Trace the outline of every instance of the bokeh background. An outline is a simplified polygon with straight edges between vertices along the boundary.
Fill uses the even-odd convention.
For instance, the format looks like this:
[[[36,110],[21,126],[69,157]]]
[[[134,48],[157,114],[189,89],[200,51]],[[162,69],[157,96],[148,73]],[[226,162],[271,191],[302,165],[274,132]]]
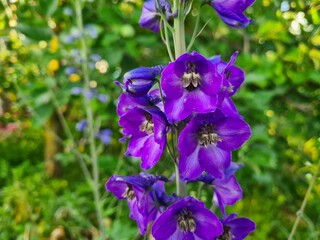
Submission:
[[[83,73],[81,69],[80,38],[85,40],[89,50],[89,67],[91,94],[91,107],[100,129],[111,129],[112,137],[96,138],[99,172],[99,188],[105,234],[109,239],[139,239],[136,223],[129,219],[126,202],[120,202],[104,190],[104,183],[112,174],[133,175],[140,172],[139,161],[123,156],[126,146],[118,141],[121,135],[115,110],[117,99],[121,91],[113,82],[121,79],[124,73],[139,66],[151,66],[168,63],[167,51],[158,34],[154,34],[138,25],[143,0],[107,0],[83,1],[83,14],[84,34],[77,27],[74,0],[0,0],[0,239],[98,239],[98,227],[92,191],[82,172],[70,140],[59,120],[59,114],[63,115],[77,144],[77,152],[88,156],[88,140],[79,123],[85,118],[84,101],[76,91],[83,86]],[[205,56],[221,55],[226,62],[234,51],[240,51],[236,64],[246,71],[246,82],[233,98],[239,110],[251,126],[253,135],[243,148],[234,154],[234,159],[245,166],[236,174],[244,192],[244,199],[233,206],[227,208],[228,213],[236,212],[255,221],[258,229],[247,239],[287,239],[308,187],[319,163],[320,103],[320,3],[316,0],[258,0],[246,13],[254,21],[247,29],[233,29],[223,24],[209,5],[202,8],[200,24],[204,24],[211,19],[193,48]],[[294,239],[320,239],[320,182],[317,176]],[[164,158],[152,171],[169,176],[175,170],[167,164],[171,161]],[[186,38],[191,39],[196,13],[192,11],[186,22]],[[212,192],[207,189],[201,199],[210,207]],[[86,165],[91,169],[91,164],[89,160]],[[175,189],[168,186],[169,193]]]

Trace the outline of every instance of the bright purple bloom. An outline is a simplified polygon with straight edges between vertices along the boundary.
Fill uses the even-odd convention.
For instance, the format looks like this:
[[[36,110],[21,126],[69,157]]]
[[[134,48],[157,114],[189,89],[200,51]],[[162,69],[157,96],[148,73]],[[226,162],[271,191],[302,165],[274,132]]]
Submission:
[[[219,106],[219,109],[227,116],[240,118],[244,118],[238,113],[238,111],[235,105],[230,97],[225,97]]]
[[[235,150],[241,147],[244,142],[250,138],[251,134],[250,127],[246,122],[239,118],[226,116],[218,109],[214,113],[199,114],[194,117],[181,132],[178,141],[178,147],[180,155],[178,164],[180,175],[182,180],[191,180],[200,176],[203,171],[205,171],[216,179],[224,179],[224,171],[229,167],[231,160],[231,151]]]
[[[243,13],[245,10],[255,2],[255,0],[211,0],[210,2],[211,6],[215,9],[218,15],[224,23],[225,23],[230,26],[238,28],[243,28],[248,26],[252,21],[252,20],[246,17]]]
[[[222,86],[222,77],[218,72],[217,67],[208,60],[196,52],[190,53],[186,53],[182,55],[175,61],[171,63],[163,70],[162,77],[161,86],[166,97],[164,105],[164,109],[170,123],[182,120],[186,118],[191,114],[195,112],[198,113],[207,113],[215,110],[217,105],[217,94],[219,93]]]
[[[219,73],[223,75],[223,97],[225,96],[229,97],[234,95],[240,86],[241,86],[245,79],[245,75],[244,71],[240,68],[234,65],[238,54],[237,50],[231,57],[229,62],[227,63],[221,60],[220,56],[215,56],[209,59],[213,64],[217,66]]]
[[[234,175],[237,170],[243,165],[235,163],[231,163],[230,167],[224,171],[225,175],[223,179],[216,179],[209,175],[205,174],[201,175],[201,176],[194,180],[188,182],[195,182],[199,181],[203,182],[208,185],[212,186],[214,191],[214,195],[213,199],[216,204],[222,212],[223,216],[226,216],[225,209],[225,205],[233,205],[238,201],[242,199],[242,189]]]
[[[117,107],[117,113],[120,117],[121,116],[129,109],[137,107],[142,107],[140,108],[148,107],[148,108],[157,106],[162,112],[163,110],[163,106],[161,98],[159,89],[155,89],[151,91],[146,95],[142,97],[133,97],[123,93],[120,95]]]
[[[82,132],[84,131],[87,126],[87,121],[85,120],[83,120],[81,121],[76,124],[76,127],[77,131]]]
[[[157,4],[156,0],[146,0],[144,4],[142,10],[141,16],[139,22],[139,23],[141,27],[149,29],[154,32],[159,32],[160,28],[160,20],[161,16]],[[159,0],[159,4],[162,12],[163,12],[167,19],[168,20],[172,18],[177,14],[173,13],[172,14],[171,6],[169,2],[165,0]]]
[[[166,205],[167,197],[164,191],[164,182],[169,180],[162,176],[157,175],[153,175],[145,173],[141,173],[137,176],[131,176],[123,177],[118,175],[114,175],[110,178],[106,184],[106,189],[114,194],[117,198],[122,200],[127,199],[130,211],[130,218],[134,219],[137,223],[139,227],[140,232],[143,236],[145,234],[149,223],[153,222],[160,213],[159,211],[164,210],[164,205]]]
[[[100,130],[97,134],[96,137],[102,141],[105,145],[109,145],[111,141],[111,139],[112,131],[109,129],[102,129],[104,130]]]
[[[153,237],[157,240],[196,240],[194,239],[211,240],[223,233],[223,228],[221,223],[217,217],[209,210],[205,207],[204,203],[199,201],[192,197],[189,196],[185,198],[180,200],[168,207],[168,209],[159,216],[154,223],[152,229],[152,233]]]
[[[166,128],[167,124],[166,119],[163,113],[159,110],[155,108],[153,109],[144,109],[138,107],[127,110],[120,118],[119,124],[123,129],[124,136],[131,139],[129,139],[128,149],[126,153],[127,156],[138,157],[142,159],[141,167],[147,170],[154,166],[158,161],[162,155],[166,145]]]
[[[147,94],[148,92],[152,87],[156,81],[156,76],[157,76],[161,73],[164,68],[164,66],[158,65],[160,66],[150,67],[140,67],[132,70],[126,73],[123,80],[124,85],[118,82],[114,82],[122,88],[124,92],[131,96],[136,97],[141,97]]]
[[[215,240],[241,240],[245,239],[248,235],[256,229],[255,223],[249,219],[247,218],[236,218],[237,214],[232,213],[234,214],[230,214],[227,218],[222,221],[224,231],[223,234],[216,238]]]

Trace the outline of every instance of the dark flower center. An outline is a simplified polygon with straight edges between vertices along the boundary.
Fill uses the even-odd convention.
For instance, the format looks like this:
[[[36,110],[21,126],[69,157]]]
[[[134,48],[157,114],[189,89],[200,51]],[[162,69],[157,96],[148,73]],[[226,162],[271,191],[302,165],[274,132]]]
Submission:
[[[196,228],[196,223],[193,216],[191,212],[185,209],[184,209],[180,211],[177,216],[178,226],[180,230],[180,231],[187,232],[189,231],[194,232]]]
[[[183,73],[182,77],[181,78],[181,83],[183,87],[189,91],[191,91],[195,89],[199,86],[201,85],[201,76],[196,70],[196,64],[193,62],[188,62],[187,65],[187,71]]]
[[[149,135],[153,133],[154,131],[154,124],[152,119],[152,115],[148,113],[145,113],[146,120],[142,123],[140,127],[140,131],[144,131]]]
[[[232,240],[234,236],[230,231],[231,228],[227,226],[222,227],[224,228],[224,230],[223,234],[218,237],[217,240]]]
[[[128,183],[126,190],[126,191],[123,196],[129,200],[131,200],[135,199],[135,195],[131,185],[129,184]]]
[[[200,128],[199,135],[198,140],[199,138],[199,144],[206,147],[212,144],[216,145],[218,141],[221,141],[221,139],[218,135],[215,130],[215,128],[213,124],[203,124]]]

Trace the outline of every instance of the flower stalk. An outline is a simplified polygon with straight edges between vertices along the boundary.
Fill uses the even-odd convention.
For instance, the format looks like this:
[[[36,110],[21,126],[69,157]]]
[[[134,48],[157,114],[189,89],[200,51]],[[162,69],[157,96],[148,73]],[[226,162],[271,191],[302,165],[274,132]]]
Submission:
[[[99,189],[99,176],[98,163],[97,150],[95,142],[95,129],[93,117],[93,111],[91,107],[91,101],[84,96],[83,97],[87,121],[88,134],[89,142],[90,156],[92,167],[92,188],[97,217],[101,239],[105,239],[104,234],[103,218],[102,217],[101,203]],[[81,67],[83,75],[84,80],[84,84],[83,88],[87,93],[90,89],[89,69],[88,68],[88,52],[85,40],[82,33],[80,39],[80,55],[82,59]],[[77,26],[80,32],[83,33],[84,31],[83,24],[82,9],[81,0],[76,0],[75,3],[76,20]]]

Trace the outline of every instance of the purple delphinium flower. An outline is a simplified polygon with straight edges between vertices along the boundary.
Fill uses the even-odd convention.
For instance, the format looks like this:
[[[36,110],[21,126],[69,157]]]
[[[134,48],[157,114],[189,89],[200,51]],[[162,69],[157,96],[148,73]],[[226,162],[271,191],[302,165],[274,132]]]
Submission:
[[[106,184],[106,189],[114,194],[118,199],[122,200],[127,199],[130,212],[130,217],[136,221],[139,227],[140,233],[143,235],[145,235],[149,223],[153,222],[160,213],[159,211],[165,210],[163,206],[167,204],[167,199],[166,195],[164,191],[164,182],[169,180],[164,177],[157,175],[153,175],[145,173],[141,173],[137,176],[131,176],[123,177],[118,175],[114,175],[110,178]]]
[[[77,131],[82,132],[84,131],[87,126],[87,121],[85,120],[83,120],[81,121],[76,124],[76,127]]]
[[[128,110],[120,117],[119,124],[123,128],[123,132],[126,138],[130,138],[126,155],[134,157],[138,157],[142,159],[141,167],[147,170],[154,166],[160,158],[163,152],[166,145],[166,128],[167,124],[166,119],[163,113],[159,110],[155,108],[153,109],[144,109],[137,107]]]
[[[235,105],[230,97],[225,97],[218,107],[226,116],[234,117],[243,118],[238,112],[238,111]]]
[[[230,26],[238,28],[243,28],[248,26],[252,21],[252,20],[246,17],[243,13],[245,10],[255,2],[255,0],[211,0],[210,2],[211,6],[215,9],[218,15],[224,23],[225,23]]]
[[[219,72],[223,77],[223,82],[222,93],[219,94],[220,99],[219,103],[220,102],[222,101],[224,97],[230,97],[234,95],[240,86],[241,86],[245,79],[245,75],[244,71],[240,68],[234,65],[238,54],[237,50],[231,57],[229,62],[227,63],[221,60],[220,56],[215,56],[209,59],[214,65],[216,65]]]
[[[199,201],[192,197],[188,196],[180,200],[168,207],[168,209],[159,216],[155,221],[152,228],[152,233],[153,237],[157,240],[163,240],[194,239],[211,240],[216,237],[223,233],[223,228],[221,223],[217,217],[209,210],[205,207],[204,203]]]
[[[120,95],[117,107],[117,113],[120,117],[121,116],[129,109],[136,107],[143,107],[141,108],[148,107],[153,107],[157,106],[162,112],[163,110],[163,105],[161,100],[160,93],[159,89],[155,89],[151,91],[146,95],[142,97],[133,97],[123,93]]]
[[[191,180],[200,176],[203,171],[205,171],[216,179],[220,179],[224,178],[224,170],[229,167],[231,160],[231,151],[239,148],[244,142],[250,138],[251,134],[250,127],[246,122],[239,118],[226,116],[218,109],[214,113],[199,114],[194,117],[181,132],[178,141],[178,147],[180,155],[178,164],[179,168],[180,176],[182,180]]]
[[[118,82],[114,82],[122,88],[124,92],[131,96],[136,97],[141,97],[147,94],[148,92],[152,87],[156,81],[156,76],[160,74],[164,68],[164,66],[158,65],[160,66],[150,67],[140,67],[132,70],[128,72],[124,75],[123,81],[124,85]]]
[[[161,16],[157,4],[156,0],[148,0],[146,1],[145,1],[143,6],[141,16],[139,22],[139,23],[141,27],[149,29],[154,32],[159,32],[160,28],[160,20]],[[171,6],[169,2],[165,0],[159,0],[159,3],[161,11],[163,12],[167,19],[168,20],[172,18],[177,14],[173,13],[172,14]]]
[[[201,113],[206,113],[216,110],[218,95],[222,86],[222,77],[218,72],[217,67],[208,60],[196,52],[192,53],[186,53],[182,55],[175,61],[169,64],[162,72],[162,77],[161,86],[166,97],[164,105],[164,109],[170,123],[171,122],[176,122],[184,119],[194,112]]]
[[[235,163],[231,163],[230,167],[224,171],[224,175],[225,175],[223,179],[216,179],[209,175],[205,174],[202,175],[196,179],[188,182],[196,182],[201,181],[208,185],[212,186],[214,191],[214,195],[213,199],[216,204],[220,209],[224,217],[226,216],[225,209],[225,205],[233,205],[238,201],[242,199],[242,189],[234,175],[237,170],[243,165]]]
[[[241,240],[245,239],[248,235],[256,229],[255,223],[249,219],[247,218],[236,218],[238,214],[232,213],[234,214],[231,214],[225,219],[220,222],[222,222],[224,231],[223,232],[219,237],[215,238],[215,240]]]
[[[96,137],[102,141],[104,143],[102,144],[109,145],[111,141],[111,139],[112,131],[109,129],[102,129],[104,130],[100,130],[97,134]]]

